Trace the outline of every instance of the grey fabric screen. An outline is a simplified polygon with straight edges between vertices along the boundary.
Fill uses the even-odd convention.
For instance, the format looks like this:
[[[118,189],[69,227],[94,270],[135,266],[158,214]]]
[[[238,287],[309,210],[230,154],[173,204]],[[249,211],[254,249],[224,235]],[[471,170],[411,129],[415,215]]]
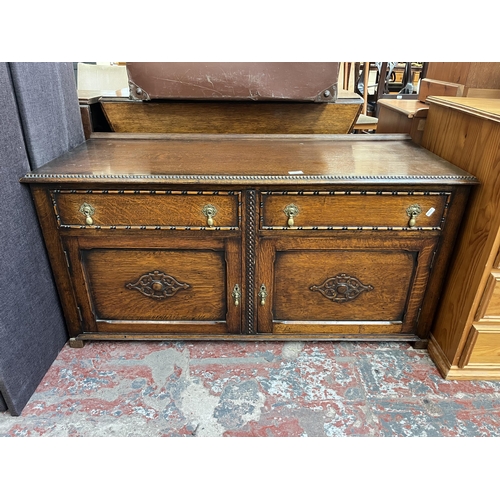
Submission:
[[[6,405],[12,415],[19,415],[66,341],[67,333],[51,271],[29,188],[18,181],[30,168],[30,164],[37,166],[64,153],[84,140],[72,67],[66,63],[2,63],[0,65],[0,197],[2,201],[2,215],[0,219],[0,241],[2,256],[0,264],[0,408]]]
[[[29,158],[32,170],[61,155],[83,142],[84,138],[73,67],[73,63],[30,63],[17,62],[10,63],[13,85],[18,105]]]

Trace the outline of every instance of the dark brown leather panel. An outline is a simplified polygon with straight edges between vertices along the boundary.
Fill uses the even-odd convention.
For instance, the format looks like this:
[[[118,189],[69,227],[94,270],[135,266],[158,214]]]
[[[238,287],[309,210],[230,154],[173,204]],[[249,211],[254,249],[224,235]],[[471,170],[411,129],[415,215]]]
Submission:
[[[221,63],[209,62],[197,63],[167,62],[128,62],[127,67],[131,96],[139,100],[162,99],[244,100],[281,100],[331,102],[336,101],[339,66],[338,62],[319,63],[309,62],[291,62],[239,63],[225,62]]]

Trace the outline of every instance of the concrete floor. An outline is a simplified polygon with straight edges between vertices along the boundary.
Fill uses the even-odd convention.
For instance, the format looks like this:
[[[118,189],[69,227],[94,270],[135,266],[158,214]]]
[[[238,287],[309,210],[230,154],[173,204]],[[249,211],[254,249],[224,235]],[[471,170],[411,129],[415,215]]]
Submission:
[[[321,436],[500,436],[500,382],[482,381],[444,381],[425,350],[414,350],[408,343],[376,342],[113,342],[89,342],[82,350],[64,347],[19,418],[0,413],[0,436],[274,436],[278,437]]]

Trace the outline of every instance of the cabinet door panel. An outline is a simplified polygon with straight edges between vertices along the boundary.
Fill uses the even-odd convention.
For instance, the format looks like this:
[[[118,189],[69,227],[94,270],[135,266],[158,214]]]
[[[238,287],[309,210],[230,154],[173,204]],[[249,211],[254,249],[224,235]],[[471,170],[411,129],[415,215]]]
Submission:
[[[240,308],[231,301],[232,286],[240,282],[240,260],[237,242],[230,240],[224,243],[211,244],[204,241],[192,241],[193,249],[184,244],[184,248],[169,248],[166,240],[156,242],[168,248],[132,248],[121,245],[119,239],[91,244],[83,238],[79,245],[71,238],[69,244],[75,284],[80,281],[85,286],[77,288],[78,300],[82,308],[86,331],[117,333],[123,332],[172,333],[195,332],[224,333],[240,331]]]
[[[305,320],[330,321],[402,321],[409,288],[415,269],[417,253],[400,250],[392,251],[361,250],[357,251],[281,251],[276,253],[275,261],[274,304],[274,319],[297,321]]]
[[[416,239],[392,241],[388,238],[378,241],[374,238],[368,248],[361,240],[337,239],[334,246],[329,239],[306,241],[298,245],[290,239],[283,239],[262,241],[261,250],[263,254],[260,260],[260,279],[268,282],[265,304],[259,303],[258,318],[260,332],[287,333],[409,333],[415,325],[427,281],[434,244],[431,239],[422,242]]]
[[[165,320],[220,321],[225,319],[225,283],[226,279],[224,253],[200,250],[178,251],[110,249],[82,250],[82,261],[91,286],[91,295],[97,319],[114,320],[147,320],[160,321]]]

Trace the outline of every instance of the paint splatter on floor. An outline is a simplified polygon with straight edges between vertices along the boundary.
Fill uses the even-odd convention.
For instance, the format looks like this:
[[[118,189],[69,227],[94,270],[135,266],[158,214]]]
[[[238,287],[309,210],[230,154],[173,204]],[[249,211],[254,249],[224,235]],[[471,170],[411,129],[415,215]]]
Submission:
[[[0,413],[0,436],[273,436],[278,437],[321,436],[500,436],[500,382],[480,381],[446,381],[440,375],[425,350],[416,350],[406,343],[384,342],[112,342],[89,342],[82,350],[64,347],[20,416],[12,417],[8,412]]]

